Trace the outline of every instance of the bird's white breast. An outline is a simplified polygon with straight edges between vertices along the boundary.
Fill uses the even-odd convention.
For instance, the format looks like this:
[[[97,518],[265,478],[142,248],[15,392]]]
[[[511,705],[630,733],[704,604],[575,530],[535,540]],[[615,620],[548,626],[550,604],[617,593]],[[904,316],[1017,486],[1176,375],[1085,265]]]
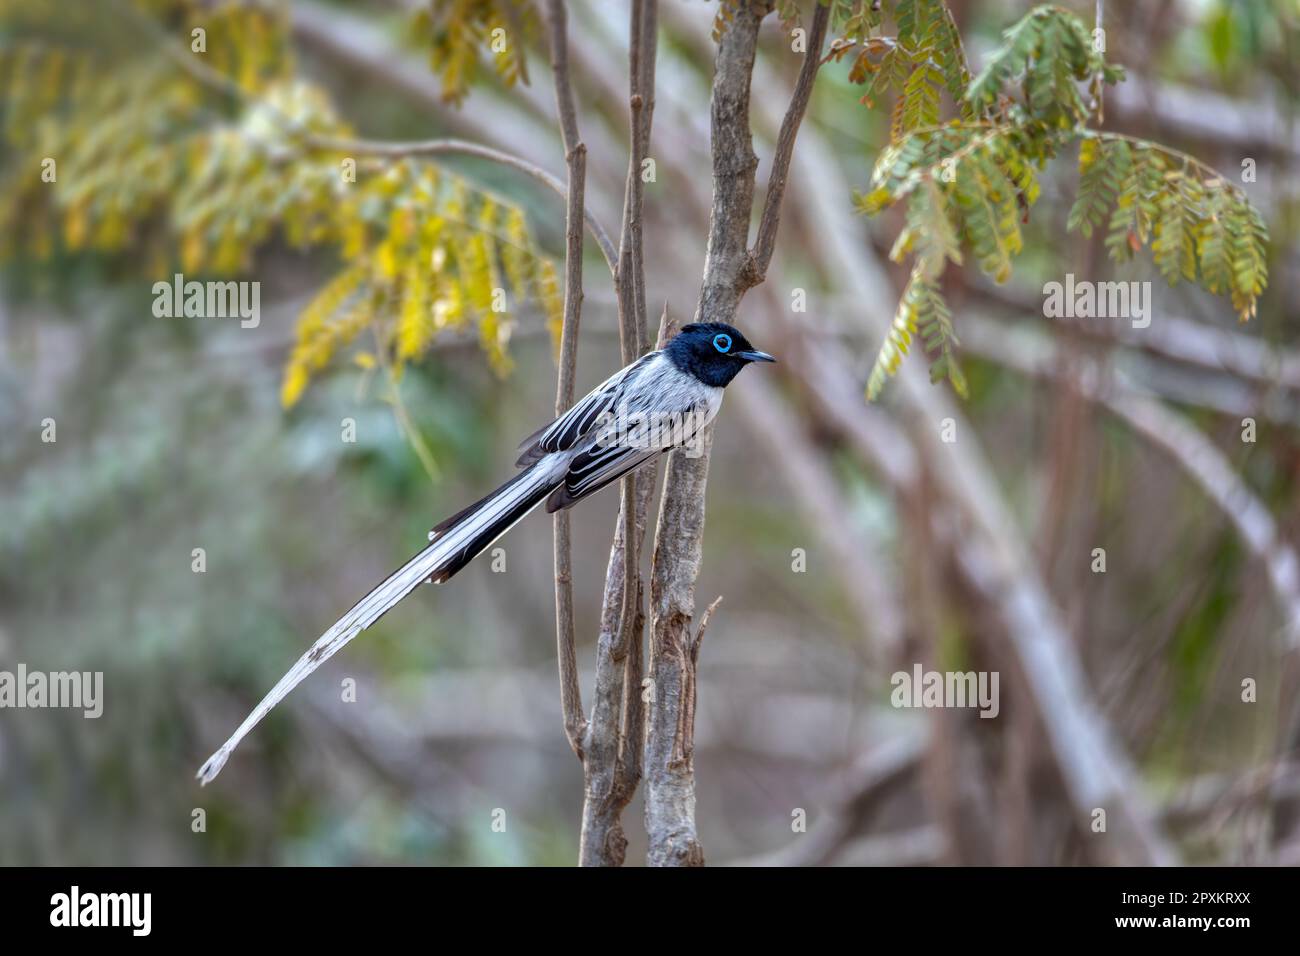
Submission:
[[[628,411],[662,415],[681,421],[684,428],[683,438],[689,440],[716,417],[721,405],[724,392],[723,388],[705,384],[693,376],[678,369],[664,352],[658,352],[638,371],[634,381],[629,381],[624,396]]]

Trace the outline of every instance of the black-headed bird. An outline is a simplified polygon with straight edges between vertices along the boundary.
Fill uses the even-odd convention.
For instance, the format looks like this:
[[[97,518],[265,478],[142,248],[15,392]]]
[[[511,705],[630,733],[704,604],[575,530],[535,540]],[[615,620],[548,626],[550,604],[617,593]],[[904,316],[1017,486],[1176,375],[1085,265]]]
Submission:
[[[375,622],[423,582],[444,583],[545,499],[548,513],[566,509],[676,446],[691,449],[719,410],[725,386],[750,362],[774,362],[774,357],[755,349],[736,328],[722,323],[687,324],[663,349],[651,352],[603,382],[559,418],[523,441],[517,466],[524,470],[492,493],[431,529],[429,545],[364,597],[314,643],[273,688],[230,737],[204,764],[196,776],[205,784],[215,778],[238,743],[285,696],[322,663]]]

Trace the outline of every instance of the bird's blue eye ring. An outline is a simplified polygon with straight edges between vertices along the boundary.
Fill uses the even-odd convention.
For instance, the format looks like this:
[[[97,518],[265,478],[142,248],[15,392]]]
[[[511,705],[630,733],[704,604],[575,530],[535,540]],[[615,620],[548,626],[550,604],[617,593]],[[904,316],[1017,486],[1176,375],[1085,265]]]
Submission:
[[[714,337],[713,342],[714,347],[721,353],[728,353],[732,345],[732,340],[730,336],[724,333],[720,333]]]

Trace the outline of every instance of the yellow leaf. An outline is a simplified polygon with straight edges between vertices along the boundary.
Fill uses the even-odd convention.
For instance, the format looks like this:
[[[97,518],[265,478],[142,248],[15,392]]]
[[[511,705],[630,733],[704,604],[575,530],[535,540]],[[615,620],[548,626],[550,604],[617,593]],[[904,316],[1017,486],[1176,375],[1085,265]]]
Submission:
[[[233,225],[228,225],[222,231],[212,262],[213,271],[224,274],[236,273],[241,269],[244,259],[245,251],[241,243],[241,239]]]
[[[384,241],[379,247],[376,253],[376,265],[379,277],[385,281],[393,281],[398,275],[398,257],[390,238]]]
[[[419,267],[413,266],[406,269],[402,305],[397,331],[399,360],[412,359],[422,356],[432,341],[434,330],[430,320],[427,302],[427,285]]]
[[[358,216],[348,216],[342,227],[343,241],[342,255],[345,259],[352,260],[359,258],[364,254],[367,245],[368,231],[365,221]]]
[[[87,212],[85,203],[79,203],[68,211],[64,223],[64,239],[67,246],[73,250],[80,249],[85,243],[88,231]]]
[[[181,259],[184,271],[189,272],[197,272],[201,270],[201,265],[204,257],[205,247],[204,235],[201,229],[193,229],[183,237],[181,248]]]
[[[305,390],[308,380],[308,372],[299,364],[294,363],[287,366],[281,390],[281,403],[284,408],[289,408],[296,404]]]

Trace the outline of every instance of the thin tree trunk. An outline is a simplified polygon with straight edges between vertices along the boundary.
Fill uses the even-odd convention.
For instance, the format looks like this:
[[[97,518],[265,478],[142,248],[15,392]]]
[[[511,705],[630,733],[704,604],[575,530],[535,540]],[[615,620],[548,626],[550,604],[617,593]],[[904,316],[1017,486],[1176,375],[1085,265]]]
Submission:
[[[702,433],[699,452],[673,451],[669,458],[654,547],[651,586],[650,686],[652,691],[645,746],[645,821],[649,839],[648,863],[659,866],[699,866],[705,861],[695,822],[695,781],[692,761],[698,656],[708,613],[698,631],[693,631],[695,588],[702,557],[706,491],[712,436],[711,426]],[[749,115],[751,83],[760,25],[774,5],[768,0],[742,0],[718,44],[711,100],[712,202],[707,254],[695,320],[733,323],[744,291],[763,280],[773,251],[794,140],[808,104],[829,16],[829,8],[817,5],[804,65],[782,127],[754,251],[748,244],[758,160],[753,149]]]

